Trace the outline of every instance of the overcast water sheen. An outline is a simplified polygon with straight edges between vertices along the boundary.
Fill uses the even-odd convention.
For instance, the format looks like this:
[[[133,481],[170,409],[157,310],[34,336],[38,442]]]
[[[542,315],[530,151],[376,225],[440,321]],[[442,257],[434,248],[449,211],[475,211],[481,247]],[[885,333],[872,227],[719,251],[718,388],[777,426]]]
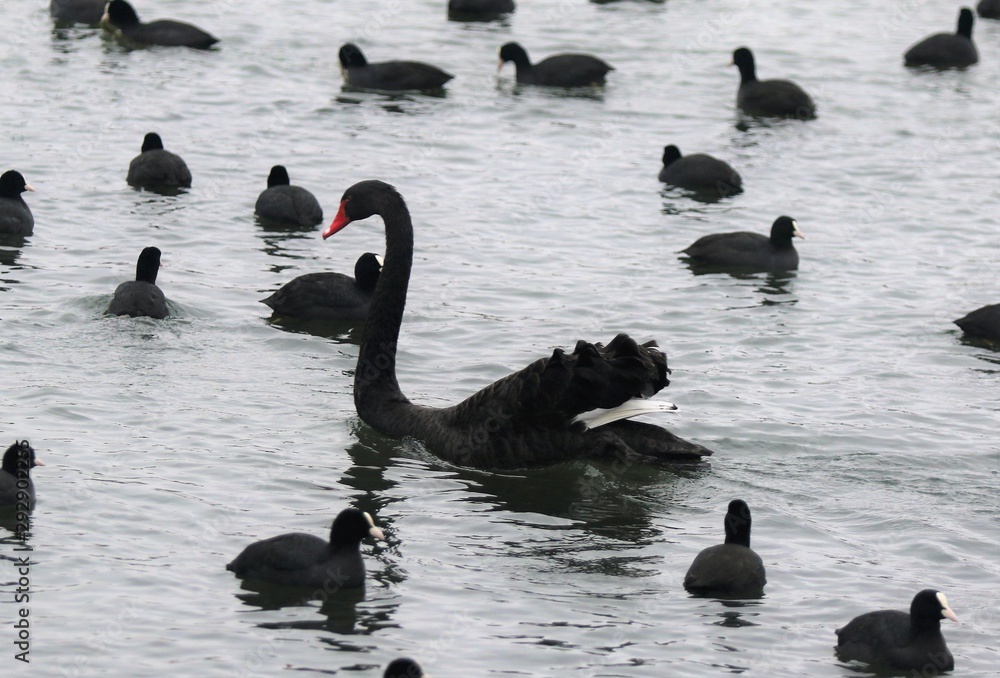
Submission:
[[[5,676],[274,676],[286,671],[376,677],[396,655],[413,655],[433,676],[857,676],[834,656],[835,629],[866,610],[903,609],[922,587],[942,589],[962,622],[942,624],[960,677],[996,676],[999,670],[1000,352],[963,339],[951,320],[999,298],[1000,21],[976,21],[981,64],[963,72],[920,72],[903,68],[901,53],[925,34],[954,30],[958,4],[685,0],[597,4],[576,0],[524,0],[506,21],[483,24],[447,22],[444,0],[136,1],[140,17],[190,20],[221,39],[217,50],[155,49],[128,51],[88,27],[54,31],[45,0],[4,0],[0,52],[0,170],[18,168],[37,191],[26,195],[37,223],[23,246],[0,245],[0,444],[27,437],[47,464],[33,472],[39,499],[31,521],[30,667],[14,660],[15,576],[13,533],[0,531],[0,666]],[[360,423],[351,398],[358,333],[309,334],[272,325],[261,299],[297,274],[328,270],[350,273],[359,254],[385,246],[381,220],[359,221],[324,243],[317,229],[282,233],[257,226],[252,209],[272,164],[317,195],[329,224],[344,190],[361,178],[396,184],[414,215],[416,251],[399,356],[399,384],[416,403],[449,404],[554,349],[627,331],[639,340],[657,339],[669,357],[672,384],[661,395],[681,408],[652,420],[716,451],[709,468],[696,471],[590,462],[500,474],[448,466],[412,443],[387,439]],[[365,546],[367,589],[307,603],[255,599],[223,566],[253,540],[293,530],[327,536],[332,517],[349,504],[371,512],[390,540]],[[739,602],[689,598],[680,584],[697,551],[721,540],[725,506],[739,496],[753,509],[753,544],[768,569],[764,598]],[[694,275],[675,254],[707,232],[767,229],[781,213],[798,219],[801,270],[789,274]],[[603,93],[568,93],[516,88],[510,63],[497,75],[496,49],[518,39],[535,60],[560,51],[593,52],[616,66]],[[343,92],[336,49],[356,41],[372,61],[405,58],[429,61],[457,75],[442,97]],[[739,44],[754,49],[761,78],[793,78],[816,98],[818,119],[743,125],[733,108],[739,75],[728,63]],[[664,144],[727,159],[744,177],[744,194],[707,204],[657,182]],[[164,251],[158,282],[176,311],[168,321],[105,318],[101,312],[148,244]],[[186,160],[195,178],[192,190],[168,198],[126,186],[126,169],[150,130]]]

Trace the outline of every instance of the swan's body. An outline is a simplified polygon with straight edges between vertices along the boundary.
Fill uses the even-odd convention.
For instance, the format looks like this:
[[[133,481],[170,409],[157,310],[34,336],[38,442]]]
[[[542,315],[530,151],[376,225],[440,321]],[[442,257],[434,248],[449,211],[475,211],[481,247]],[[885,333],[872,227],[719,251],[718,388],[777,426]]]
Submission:
[[[1000,340],[1000,303],[984,306],[953,322],[968,335],[987,339]]]
[[[180,188],[189,188],[192,183],[192,175],[183,159],[179,156],[164,149],[161,137],[156,133],[151,132],[145,135],[140,154],[131,160],[127,176],[127,183],[133,187],[154,190],[174,190]]]
[[[396,348],[405,304],[413,252],[413,226],[403,198],[387,183],[364,180],[346,191],[335,219],[322,236],[329,237],[351,222],[377,214],[385,221],[386,251],[383,269],[371,303],[355,374],[354,397],[360,418],[377,430],[392,437],[411,436],[425,443],[432,452],[453,463],[484,468],[515,468],[555,463],[585,457],[651,457],[677,462],[696,462],[712,451],[684,440],[656,425],[618,419],[592,429],[574,419],[581,414],[599,408],[613,409],[635,398],[650,397],[668,384],[666,356],[651,341],[641,346],[623,333],[605,347],[580,341],[571,355],[559,350],[492,384],[457,405],[440,409],[412,404],[400,390],[395,374]]]
[[[34,221],[33,214],[21,195],[24,191],[34,191],[33,187],[26,183],[23,176],[17,170],[9,170],[0,175],[0,235],[26,236],[33,234]]]

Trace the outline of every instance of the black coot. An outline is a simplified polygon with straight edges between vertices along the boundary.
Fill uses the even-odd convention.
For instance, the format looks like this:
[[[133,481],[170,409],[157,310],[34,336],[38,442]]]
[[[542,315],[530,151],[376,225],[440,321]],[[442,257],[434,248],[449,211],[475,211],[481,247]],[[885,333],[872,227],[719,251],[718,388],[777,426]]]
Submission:
[[[33,509],[35,502],[35,490],[30,474],[31,469],[37,466],[44,466],[43,462],[36,458],[35,452],[27,440],[14,442],[4,453],[0,475],[0,508],[13,508],[18,510]]]
[[[99,25],[105,12],[106,0],[50,0],[50,14],[56,23],[66,25],[76,23],[84,24],[95,27]]]
[[[953,322],[962,329],[965,334],[976,337],[996,340],[1000,340],[1000,304],[993,304],[984,306]]]
[[[180,46],[206,50],[219,41],[213,36],[199,28],[187,23],[171,20],[158,20],[147,23],[142,23],[134,9],[126,0],[111,0],[107,5],[101,22],[107,30],[118,35],[127,42],[141,46]]]
[[[363,320],[367,317],[370,304],[382,267],[382,257],[372,253],[365,253],[357,260],[353,277],[334,272],[311,273],[299,276],[288,282],[271,295],[260,301],[273,309],[274,315],[305,320]]]
[[[501,47],[499,53],[500,66],[507,62],[514,62],[517,83],[568,88],[605,84],[606,74],[615,69],[599,58],[587,54],[569,53],[550,56],[533,65],[526,51],[521,45],[515,42],[508,42]]]
[[[117,287],[106,313],[112,315],[127,315],[133,317],[143,316],[158,319],[166,318],[169,312],[164,294],[155,284],[160,263],[161,253],[157,247],[147,247],[142,250],[137,260],[135,280],[123,282]]]
[[[1000,0],[980,0],[977,6],[977,12],[981,18],[1000,19]]]
[[[742,191],[742,178],[729,164],[710,155],[698,153],[683,156],[677,146],[669,145],[664,148],[663,165],[659,175],[659,181],[693,191],[717,191],[720,197],[725,197]]]
[[[959,15],[956,33],[939,33],[930,36],[910,47],[904,55],[905,65],[913,67],[920,66],[929,66],[937,68],[960,68],[975,64],[979,60],[977,48],[972,40],[974,17],[972,10],[967,8],[961,8]]]
[[[318,201],[312,193],[302,187],[290,185],[290,179],[285,166],[277,165],[271,168],[267,181],[268,188],[259,195],[255,205],[255,213],[261,218],[269,221],[300,226],[315,226],[323,220],[323,213]]]
[[[762,560],[750,547],[751,516],[748,505],[742,500],[732,500],[729,505],[724,521],[725,539],[724,543],[704,549],[695,558],[685,576],[684,587],[691,593],[701,595],[737,596],[755,596],[760,594],[766,582],[765,570]]]
[[[455,21],[488,21],[496,19],[515,11],[515,0],[449,0],[448,7],[448,18]]]
[[[909,612],[890,610],[875,611],[860,615],[835,632],[838,636],[837,653],[842,661],[856,660],[882,668],[913,672],[922,676],[937,676],[954,669],[954,661],[940,629],[940,620],[946,618],[957,622],[957,617],[950,607],[944,594],[932,589],[924,589],[913,598]]]
[[[145,135],[140,154],[131,160],[127,177],[128,184],[136,187],[154,190],[173,190],[190,187],[192,183],[192,175],[183,159],[174,153],[165,150],[160,136],[154,132]]]
[[[21,196],[24,191],[34,191],[34,188],[27,184],[23,176],[17,170],[9,170],[0,175],[0,235],[9,235],[24,236],[33,234],[34,220],[31,210]]]
[[[707,266],[728,267],[760,271],[797,270],[799,261],[799,256],[792,242],[793,237],[804,238],[795,220],[787,216],[780,216],[773,224],[769,237],[754,232],[733,232],[713,234],[702,237],[682,252],[692,259],[695,263]]]
[[[360,550],[360,543],[367,535],[384,542],[384,536],[369,514],[353,508],[342,510],[332,523],[329,541],[306,533],[289,533],[256,542],[245,548],[226,568],[240,578],[258,579],[275,584],[317,588],[329,592],[339,589],[363,586],[365,579],[365,567]]]
[[[791,81],[778,79],[766,80],[758,80],[756,76],[754,55],[747,47],[740,47],[733,52],[733,62],[740,70],[741,80],[737,96],[737,106],[746,113],[753,116],[787,117],[806,120],[815,118],[815,106],[809,95],[800,87]]]
[[[402,91],[411,90],[428,91],[439,90],[454,76],[434,66],[425,63],[413,61],[393,61],[369,63],[359,48],[350,42],[340,47],[339,58],[346,83],[354,88],[390,91]]]
[[[391,662],[384,671],[383,678],[424,678],[425,676],[421,666],[414,660],[407,658],[399,658]]]

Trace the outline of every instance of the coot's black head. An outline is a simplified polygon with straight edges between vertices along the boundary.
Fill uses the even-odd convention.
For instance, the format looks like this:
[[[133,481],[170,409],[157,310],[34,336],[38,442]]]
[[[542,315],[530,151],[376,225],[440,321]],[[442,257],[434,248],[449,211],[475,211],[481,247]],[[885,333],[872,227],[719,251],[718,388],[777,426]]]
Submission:
[[[339,60],[343,68],[359,67],[366,66],[368,63],[365,57],[359,47],[352,43],[347,43],[340,48],[339,53]]]
[[[16,442],[8,448],[4,454],[2,462],[2,469],[12,475],[17,476],[19,472],[30,473],[30,469],[36,466],[42,466],[45,464],[37,459],[34,450],[26,439]]]
[[[512,62],[518,67],[523,67],[531,65],[527,52],[519,43],[513,42],[508,42],[501,47],[499,51],[499,58],[501,63]]]
[[[683,157],[677,146],[673,145],[669,145],[664,148],[663,159],[663,165],[668,166],[675,161]]]
[[[160,249],[156,247],[147,247],[143,249],[138,258],[136,268],[136,280],[155,284],[160,265],[161,253]]]
[[[357,260],[354,271],[355,279],[359,287],[363,290],[369,292],[373,291],[377,284],[383,265],[383,257],[370,252],[364,254]]]
[[[376,180],[366,180],[357,183],[349,188],[343,194],[338,212],[334,220],[328,228],[323,232],[322,237],[326,239],[343,228],[352,221],[362,220],[376,214],[383,214],[383,210],[392,209],[405,212],[407,208],[402,197],[391,184]]]
[[[267,181],[268,188],[276,186],[290,185],[290,178],[285,167],[280,165],[276,165],[271,168]]]
[[[926,589],[917,594],[913,599],[910,607],[911,625],[915,630],[939,629],[941,619],[950,619],[957,622],[957,615],[952,611],[944,594],[936,590]]]
[[[332,524],[330,542],[333,547],[356,546],[365,538],[369,536],[384,541],[384,536],[381,530],[375,526],[372,517],[367,513],[353,508],[349,508],[342,511],[335,519]]]
[[[972,10],[968,8],[962,8],[959,14],[957,28],[957,34],[967,37],[971,40],[974,21],[974,16]]]
[[[793,218],[786,216],[781,216],[775,220],[772,226],[770,237],[771,243],[777,247],[786,247],[790,246],[794,237],[804,238],[804,236],[798,228],[798,224]]]
[[[382,678],[424,678],[423,670],[417,662],[408,658],[400,658],[392,661],[386,668]]]
[[[146,134],[141,148],[142,153],[152,150],[162,150],[164,147],[160,136],[156,133],[151,132]]]
[[[755,67],[755,61],[752,53],[747,47],[740,47],[735,50],[733,54],[733,62],[738,68],[740,72],[742,82],[751,82],[756,80]]]
[[[17,170],[9,170],[0,175],[0,198],[19,198],[20,194],[26,191],[34,191],[34,188],[27,184],[23,176]]]
[[[117,28],[122,29],[132,26],[138,25],[140,22],[139,18],[133,7],[125,0],[110,0],[105,8],[105,12],[104,19]]]
[[[725,538],[725,544],[739,544],[748,547],[750,546],[751,516],[749,506],[742,500],[731,500],[724,520]]]

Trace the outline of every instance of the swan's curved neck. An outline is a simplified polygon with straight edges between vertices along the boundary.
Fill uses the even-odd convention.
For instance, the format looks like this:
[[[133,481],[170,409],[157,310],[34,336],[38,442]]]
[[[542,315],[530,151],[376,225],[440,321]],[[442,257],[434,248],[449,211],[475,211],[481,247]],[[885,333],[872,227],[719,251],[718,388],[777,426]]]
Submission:
[[[409,213],[401,197],[397,194],[384,196],[378,212],[384,220],[386,237],[386,251],[383,268],[372,298],[361,344],[354,385],[355,402],[359,415],[372,426],[392,435],[399,425],[400,408],[406,408],[411,405],[399,388],[396,376],[396,358],[398,338],[403,316],[412,262],[413,244],[413,229]]]

